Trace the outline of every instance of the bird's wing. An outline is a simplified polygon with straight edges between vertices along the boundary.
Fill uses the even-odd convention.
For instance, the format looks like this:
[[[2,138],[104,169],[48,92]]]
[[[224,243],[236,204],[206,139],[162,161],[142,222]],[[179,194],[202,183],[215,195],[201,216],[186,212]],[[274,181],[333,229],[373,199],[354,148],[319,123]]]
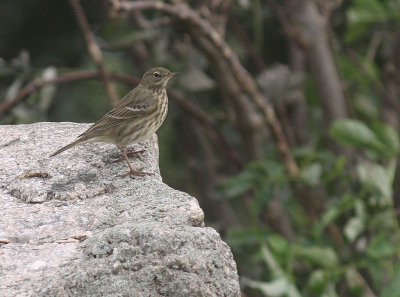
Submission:
[[[115,108],[106,114],[97,122],[84,133],[85,134],[96,132],[100,132],[110,128],[115,127],[135,118],[139,117],[145,114],[150,107],[150,105],[130,105],[132,106],[127,106],[120,108]]]
[[[87,131],[83,133],[80,137],[94,133],[97,133],[122,124],[135,118],[141,117],[152,109],[153,103],[151,100],[146,100],[148,94],[142,92],[140,95],[136,94],[135,89],[127,94],[112,110],[107,113],[98,121],[90,127]]]

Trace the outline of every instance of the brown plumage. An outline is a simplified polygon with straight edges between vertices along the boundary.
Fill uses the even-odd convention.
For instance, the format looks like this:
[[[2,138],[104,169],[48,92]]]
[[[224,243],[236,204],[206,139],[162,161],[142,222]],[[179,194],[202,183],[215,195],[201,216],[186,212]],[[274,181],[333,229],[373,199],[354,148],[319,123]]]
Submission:
[[[86,131],[77,137],[78,139],[55,152],[52,157],[76,145],[91,142],[105,142],[115,144],[121,151],[130,169],[128,173],[122,176],[133,175],[137,175],[142,176],[148,173],[136,171],[133,169],[126,153],[126,147],[128,144],[142,142],[150,138],[156,132],[163,122],[166,116],[168,108],[168,99],[166,91],[166,87],[168,80],[177,74],[161,67],[156,67],[149,70],[144,74],[141,81],[138,86],[125,95],[112,110],[105,114],[100,120],[95,123]]]

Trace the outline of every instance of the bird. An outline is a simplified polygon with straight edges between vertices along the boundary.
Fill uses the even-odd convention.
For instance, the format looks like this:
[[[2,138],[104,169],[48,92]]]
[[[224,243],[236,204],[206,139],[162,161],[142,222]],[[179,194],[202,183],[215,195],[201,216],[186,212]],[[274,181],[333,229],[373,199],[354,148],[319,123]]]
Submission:
[[[168,110],[168,98],[166,90],[167,83],[170,79],[178,74],[162,67],[155,67],[145,72],[139,84],[122,98],[115,106],[114,108],[105,114],[96,122],[83,133],[78,136],[76,140],[53,153],[50,157],[57,155],[74,146],[90,142],[103,142],[115,144],[121,152],[122,156],[119,160],[125,159],[130,169],[128,173],[121,175],[122,178],[130,175],[141,176],[149,175],[150,173],[134,170],[129,160],[126,149],[127,145],[134,143],[139,143],[150,139],[163,123],[166,117]],[[133,155],[142,151],[128,153]]]

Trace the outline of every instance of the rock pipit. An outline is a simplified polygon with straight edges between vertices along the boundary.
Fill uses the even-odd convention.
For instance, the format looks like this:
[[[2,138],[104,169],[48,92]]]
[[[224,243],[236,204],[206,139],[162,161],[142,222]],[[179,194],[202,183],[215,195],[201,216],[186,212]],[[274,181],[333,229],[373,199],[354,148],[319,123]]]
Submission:
[[[178,73],[173,73],[166,69],[161,67],[157,67],[149,70],[143,75],[141,82],[122,99],[118,103],[114,108],[103,116],[100,120],[95,123],[85,132],[77,137],[78,139],[55,152],[52,156],[56,155],[76,145],[91,142],[102,142],[113,143],[121,150],[123,157],[128,164],[130,171],[122,176],[134,175],[143,176],[149,173],[134,170],[129,160],[126,150],[126,146],[133,143],[138,143],[147,140],[156,132],[163,122],[166,116],[168,109],[168,99],[166,89],[166,85],[170,78],[174,77]]]

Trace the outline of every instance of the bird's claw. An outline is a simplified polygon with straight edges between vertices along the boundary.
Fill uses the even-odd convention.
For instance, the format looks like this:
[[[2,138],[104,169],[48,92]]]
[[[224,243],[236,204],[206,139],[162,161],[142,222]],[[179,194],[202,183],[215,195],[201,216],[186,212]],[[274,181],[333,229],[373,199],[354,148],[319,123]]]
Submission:
[[[134,157],[139,154],[145,152],[145,150],[143,149],[136,151],[131,151],[126,153],[128,158],[130,157]],[[115,159],[113,162],[114,163],[120,162],[124,160],[125,160],[124,156],[119,157],[116,161]]]
[[[128,176],[133,175],[143,177],[147,175],[153,175],[153,173],[151,173],[145,172],[132,170],[127,173],[119,176],[119,177],[124,178]]]

